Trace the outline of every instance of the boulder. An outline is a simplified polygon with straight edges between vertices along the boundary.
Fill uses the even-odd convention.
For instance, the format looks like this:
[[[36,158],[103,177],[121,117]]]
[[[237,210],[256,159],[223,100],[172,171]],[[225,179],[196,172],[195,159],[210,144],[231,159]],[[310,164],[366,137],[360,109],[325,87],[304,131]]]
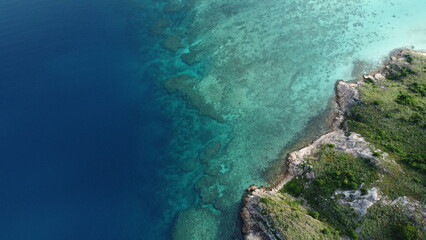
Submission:
[[[254,185],[250,185],[246,190],[247,192],[251,192],[257,190],[258,189],[256,185],[252,184]]]

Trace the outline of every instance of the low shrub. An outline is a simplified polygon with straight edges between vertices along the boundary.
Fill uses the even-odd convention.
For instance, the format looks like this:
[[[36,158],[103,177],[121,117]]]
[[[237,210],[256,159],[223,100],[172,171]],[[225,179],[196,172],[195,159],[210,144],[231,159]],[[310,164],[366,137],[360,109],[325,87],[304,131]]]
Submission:
[[[415,114],[411,115],[408,121],[412,123],[417,124],[423,121],[423,117],[418,113],[413,113]]]
[[[353,230],[350,230],[348,234],[348,237],[352,240],[357,240],[359,239],[359,235]]]
[[[357,189],[358,188],[358,184],[354,182],[350,182],[349,184],[349,188],[353,190]]]
[[[372,156],[377,157],[377,158],[381,156],[382,155],[378,152],[374,152],[372,155]]]
[[[319,217],[319,213],[314,211],[309,211],[308,214],[315,219],[318,219]]]
[[[406,77],[409,75],[417,74],[416,73],[416,72],[410,68],[406,66],[402,66],[395,64],[391,64],[390,67],[389,73],[385,76],[387,80],[401,81]]]
[[[407,54],[404,55],[405,58],[408,63],[411,64],[413,63],[413,59],[411,55],[407,53]]]
[[[414,93],[420,94],[422,96],[426,96],[426,86],[423,84],[415,82],[415,83],[410,84],[408,87],[409,90]]]
[[[268,198],[262,198],[261,197],[260,202],[266,204],[268,204],[272,201]]]
[[[426,161],[425,156],[423,156],[419,153],[409,153],[411,154],[407,154],[401,158],[402,162],[403,162],[413,168],[423,173],[426,173]]]
[[[304,188],[303,185],[303,181],[300,180],[296,178],[291,179],[289,182],[285,184],[281,191],[288,193],[296,197],[299,197],[302,192]]]
[[[394,227],[394,229],[395,239],[406,240],[413,240],[418,238],[418,233],[417,229],[411,224],[409,223],[407,224],[399,224]]]
[[[364,80],[366,83],[373,84],[374,84],[374,83],[373,79],[369,78],[367,78]]]
[[[351,117],[351,119],[357,122],[362,122],[364,119],[364,115],[362,113],[358,112],[352,112]]]
[[[409,95],[406,93],[404,93],[400,91],[400,92],[396,99],[395,100],[396,103],[403,105],[413,105],[414,101],[413,97]]]

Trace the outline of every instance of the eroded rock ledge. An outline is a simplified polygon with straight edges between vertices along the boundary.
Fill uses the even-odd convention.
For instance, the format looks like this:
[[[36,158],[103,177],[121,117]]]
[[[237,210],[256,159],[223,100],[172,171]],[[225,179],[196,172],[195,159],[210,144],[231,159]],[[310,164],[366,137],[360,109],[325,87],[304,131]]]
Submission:
[[[359,92],[357,88],[367,81],[380,81],[393,72],[395,67],[401,66],[402,61],[409,50],[402,50],[391,56],[388,62],[384,64],[382,69],[368,75],[364,75],[362,78],[355,82],[348,83],[341,80],[335,83],[335,88],[337,107],[334,119],[331,128],[332,131],[324,135],[317,139],[309,145],[299,150],[288,153],[286,161],[287,171],[283,180],[270,188],[258,188],[252,184],[247,190],[247,194],[243,200],[243,206],[240,213],[243,221],[242,231],[246,240],[283,239],[276,232],[268,226],[268,220],[261,213],[258,204],[261,198],[271,196],[276,193],[289,181],[296,176],[300,175],[303,171],[300,166],[304,161],[304,159],[315,154],[323,144],[333,144],[337,151],[350,154],[356,157],[367,158],[372,160],[378,168],[381,168],[379,159],[373,155],[371,144],[366,141],[363,137],[356,133],[345,132],[346,127],[344,123],[345,115],[349,113],[350,107],[361,101]],[[363,213],[374,203],[366,202],[368,198],[366,196],[366,200],[356,204],[360,205],[359,213]],[[372,195],[376,196],[373,202],[376,202],[380,197],[377,189],[372,189],[368,196]],[[386,153],[380,153],[384,156],[381,161],[392,161],[386,158]],[[378,152],[381,150],[374,150]]]

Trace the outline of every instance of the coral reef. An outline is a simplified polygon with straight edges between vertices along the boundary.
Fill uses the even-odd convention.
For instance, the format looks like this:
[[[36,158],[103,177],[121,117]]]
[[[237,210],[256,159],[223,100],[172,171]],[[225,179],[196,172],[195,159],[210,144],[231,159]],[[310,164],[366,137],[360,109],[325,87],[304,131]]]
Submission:
[[[207,102],[205,95],[200,91],[197,87],[199,83],[198,79],[189,75],[184,74],[168,79],[164,83],[164,87],[171,93],[176,93],[187,99],[193,107],[199,110],[200,114],[208,116],[215,120],[219,122],[224,122],[224,120],[220,113],[217,111],[212,103]]]

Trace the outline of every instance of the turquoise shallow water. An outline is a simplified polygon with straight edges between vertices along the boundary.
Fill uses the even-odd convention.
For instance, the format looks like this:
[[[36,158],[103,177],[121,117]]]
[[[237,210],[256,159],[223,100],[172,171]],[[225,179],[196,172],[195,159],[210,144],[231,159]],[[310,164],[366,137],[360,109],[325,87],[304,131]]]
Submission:
[[[305,136],[308,122],[318,126],[318,132],[309,134],[314,135],[325,131],[325,118],[320,115],[325,112],[334,93],[333,86],[338,79],[351,80],[372,69],[385,60],[390,51],[403,47],[426,49],[426,1],[420,0],[403,1],[365,0],[338,1],[302,0],[273,0],[269,1],[247,0],[227,1],[187,0],[189,1],[154,2],[149,7],[155,6],[156,21],[151,27],[151,34],[161,40],[144,50],[155,56],[145,69],[155,75],[165,88],[158,96],[164,109],[173,119],[173,130],[167,148],[167,157],[174,160],[166,168],[158,171],[167,184],[162,185],[163,215],[164,226],[172,226],[171,231],[175,239],[228,239],[241,237],[238,213],[244,189],[251,184],[267,185],[267,173],[281,161],[290,144]]]

